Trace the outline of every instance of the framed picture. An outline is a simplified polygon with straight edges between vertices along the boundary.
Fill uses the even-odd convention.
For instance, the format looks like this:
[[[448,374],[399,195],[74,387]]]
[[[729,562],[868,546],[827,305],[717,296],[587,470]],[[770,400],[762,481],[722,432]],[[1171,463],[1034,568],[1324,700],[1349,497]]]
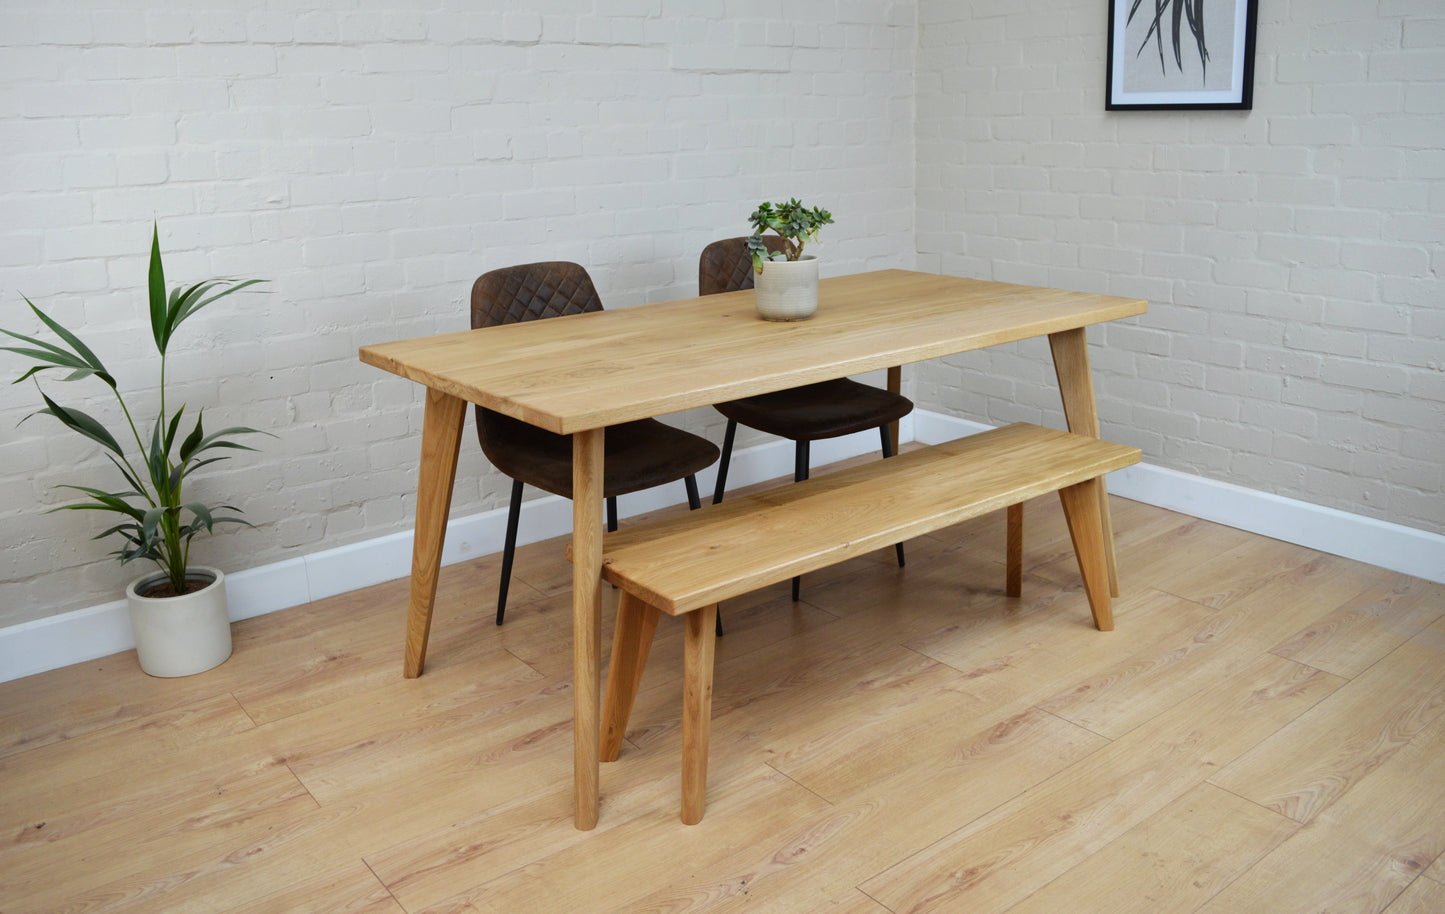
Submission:
[[[1257,11],[1257,0],[1109,0],[1106,110],[1210,109],[1251,109]]]

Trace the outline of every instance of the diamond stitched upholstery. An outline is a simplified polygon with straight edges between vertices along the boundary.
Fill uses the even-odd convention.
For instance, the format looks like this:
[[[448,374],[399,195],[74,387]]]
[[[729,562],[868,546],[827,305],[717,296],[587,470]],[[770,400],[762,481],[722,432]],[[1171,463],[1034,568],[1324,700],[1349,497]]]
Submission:
[[[474,328],[604,310],[587,270],[571,262],[543,262],[503,268],[483,275],[473,285],[470,317]],[[718,460],[719,448],[703,438],[649,418],[608,428],[604,438],[604,495],[611,497],[679,480],[698,472]],[[572,496],[571,436],[558,435],[513,418],[478,406],[476,412],[479,441],[488,460],[506,475],[554,494]]]
[[[746,236],[712,242],[702,251],[699,264],[699,295],[750,289],[754,287],[754,274],[750,255],[746,246]],[[762,240],[771,252],[783,250],[783,239],[773,235],[765,235]]]
[[[483,275],[474,283],[471,302],[473,328],[603,310],[603,306],[587,271],[578,264],[567,262],[540,262],[495,270]]]

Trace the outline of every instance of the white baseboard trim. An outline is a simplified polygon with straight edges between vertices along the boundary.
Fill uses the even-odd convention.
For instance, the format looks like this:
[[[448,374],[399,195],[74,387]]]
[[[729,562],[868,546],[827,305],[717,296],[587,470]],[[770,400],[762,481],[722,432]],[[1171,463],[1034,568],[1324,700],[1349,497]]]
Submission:
[[[225,575],[228,603],[232,620],[250,618],[410,575],[413,535],[409,530]],[[0,629],[0,683],[129,650],[135,646],[124,599]],[[502,551],[507,509],[500,508],[450,520],[443,552],[443,566]],[[777,440],[735,451],[729,464],[729,490],[793,474],[793,443]],[[524,545],[568,533],[572,527],[571,501],[554,495],[524,501],[517,542]],[[810,456],[816,466],[879,450],[878,434],[873,431],[813,443]],[[627,517],[685,502],[683,484],[679,483],[619,497],[619,516]],[[715,465],[697,476],[704,503],[710,499],[716,476]],[[901,422],[900,441],[912,439],[912,416]]]
[[[1109,491],[1120,496],[1425,579],[1445,584],[1445,536],[1151,465],[1140,464],[1108,476]],[[412,533],[402,532],[225,575],[232,619],[250,618],[410,575]],[[125,601],[121,600],[0,629],[0,683],[127,650],[134,647]],[[450,521],[442,561],[448,565],[501,551],[507,511],[503,507]],[[734,452],[729,472],[730,489],[792,474],[792,443],[775,441]],[[524,502],[518,544],[526,544],[565,534],[571,529],[571,502],[553,495]],[[992,426],[917,409],[901,423],[900,440],[934,444],[986,430]],[[821,465],[878,450],[876,432],[813,443],[812,463]],[[625,517],[681,503],[681,485],[648,490],[619,498],[619,513]],[[699,485],[706,501],[715,482],[715,467],[699,475]]]
[[[1435,582],[1445,584],[1445,536],[1162,467],[1142,463],[1108,475],[1107,482],[1110,493],[1141,502]],[[990,429],[988,425],[931,412],[915,411],[915,440],[929,445]]]

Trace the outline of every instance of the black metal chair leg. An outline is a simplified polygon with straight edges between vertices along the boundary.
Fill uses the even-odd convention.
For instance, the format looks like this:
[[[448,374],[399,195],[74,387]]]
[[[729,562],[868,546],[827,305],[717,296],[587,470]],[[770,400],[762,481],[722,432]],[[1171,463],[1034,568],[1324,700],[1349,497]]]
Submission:
[[[616,532],[618,528],[618,517],[617,498],[615,496],[606,498],[607,522],[607,532]],[[615,584],[611,586],[613,590],[617,589]]]
[[[733,448],[737,425],[736,421],[729,419],[726,428],[723,446],[722,446],[714,492],[712,499],[712,504],[718,504],[723,498],[724,490],[729,468],[731,452]]]
[[[884,425],[879,427],[881,439],[883,459],[894,457],[891,440],[890,429],[888,425]],[[905,566],[905,560],[904,547],[902,543],[896,543],[895,548],[898,566],[901,568]]]
[[[503,622],[515,549],[522,496],[523,484],[520,480],[513,480],[509,505],[507,525],[504,540],[503,560],[500,574],[498,599],[496,617],[496,625],[501,626]]]
[[[810,442],[806,440],[798,440],[795,445],[795,482],[806,481],[809,477],[810,449]],[[796,603],[800,598],[800,576],[794,576],[791,583],[792,599]]]

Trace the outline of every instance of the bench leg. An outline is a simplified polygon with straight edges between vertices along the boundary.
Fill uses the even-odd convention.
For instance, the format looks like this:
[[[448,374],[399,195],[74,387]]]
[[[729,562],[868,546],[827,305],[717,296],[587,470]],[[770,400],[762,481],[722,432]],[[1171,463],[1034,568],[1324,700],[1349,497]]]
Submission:
[[[1059,492],[1071,538],[1096,626],[1101,631],[1110,631],[1114,628],[1110,598],[1110,587],[1104,543],[1105,533],[1100,507],[1102,480],[1097,478],[1062,488]]]
[[[701,821],[705,808],[715,637],[714,630],[717,604],[685,614],[684,695],[681,821],[689,826]]]
[[[652,645],[660,614],[660,610],[623,590],[620,594],[614,637],[605,694],[601,727],[600,760],[606,762],[615,761],[618,757],[640,681]]]
[[[1007,507],[1006,556],[1006,595],[1015,598],[1021,596],[1024,504],[1018,503]]]

